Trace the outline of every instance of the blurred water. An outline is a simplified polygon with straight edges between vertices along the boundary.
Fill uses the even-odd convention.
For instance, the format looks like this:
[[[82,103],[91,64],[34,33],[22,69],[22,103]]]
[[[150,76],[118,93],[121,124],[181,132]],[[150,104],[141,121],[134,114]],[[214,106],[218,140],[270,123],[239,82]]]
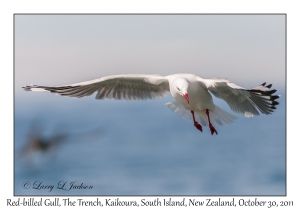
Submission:
[[[159,100],[130,102],[110,100],[99,101],[91,97],[76,99],[57,96],[53,94],[42,92],[27,92],[15,95],[15,182],[14,189],[15,195],[286,195],[286,178],[285,99],[284,90],[280,90],[280,104],[274,114],[269,116],[261,116],[248,119],[240,115],[236,123],[223,127],[217,127],[218,135],[211,136],[208,127],[204,127],[203,134],[194,128],[192,122],[181,119],[169,110],[164,104],[173,100],[170,96]],[[19,151],[26,143],[26,138],[31,124],[34,119],[39,119],[44,128],[43,135],[50,138],[55,132],[63,131],[69,134],[69,139],[52,153],[48,152],[33,154],[33,162],[28,164],[24,158],[18,158]],[[82,184],[94,187],[91,189],[82,189],[62,190],[56,188],[60,181],[69,183],[75,181],[78,185]],[[55,187],[51,192],[47,189],[26,189],[22,186],[25,181],[29,181],[32,185],[36,180],[45,185],[51,185]],[[83,135],[79,134],[100,126],[101,133]],[[229,110],[225,103],[217,100],[218,105],[225,109]]]

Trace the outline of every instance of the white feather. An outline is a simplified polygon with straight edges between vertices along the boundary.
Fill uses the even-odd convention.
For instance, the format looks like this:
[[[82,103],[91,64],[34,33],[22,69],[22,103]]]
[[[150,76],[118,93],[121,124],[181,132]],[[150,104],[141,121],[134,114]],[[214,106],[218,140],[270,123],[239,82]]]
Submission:
[[[233,123],[237,118],[237,117],[227,112],[216,105],[215,104],[215,108],[213,111],[209,111],[210,118],[211,122],[214,126],[221,126]],[[186,120],[192,120],[192,116],[190,111],[181,106],[177,101],[173,101],[175,102],[169,102],[165,104],[165,105],[169,107],[169,109],[182,118]],[[201,111],[197,111],[195,117],[197,122],[198,120],[202,126],[207,126],[208,124],[208,119],[204,109]]]

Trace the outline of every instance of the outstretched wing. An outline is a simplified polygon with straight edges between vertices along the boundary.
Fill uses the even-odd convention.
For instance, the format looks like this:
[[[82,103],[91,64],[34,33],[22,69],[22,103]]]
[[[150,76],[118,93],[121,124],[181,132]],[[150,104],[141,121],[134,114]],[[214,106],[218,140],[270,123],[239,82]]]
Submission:
[[[24,90],[31,91],[48,91],[52,92],[57,93],[63,96],[77,97],[78,98],[91,95],[95,92],[97,92],[96,98],[101,100],[107,98],[113,98],[119,100],[125,99],[126,100],[138,100],[153,99],[163,97],[169,93],[169,82],[165,77],[158,75],[133,74],[131,75],[116,75],[104,77],[94,80],[73,84],[68,85],[51,87],[52,86],[43,86],[35,85],[27,86],[23,87]]]
[[[205,84],[209,91],[215,96],[226,101],[227,103],[234,112],[243,114],[247,117],[258,116],[260,113],[268,115],[272,113],[273,111],[279,103],[275,100],[281,96],[279,95],[272,95],[277,91],[276,89],[270,90],[272,84],[267,85],[264,83],[254,88],[250,89],[245,89],[227,80],[223,79],[213,79],[209,80],[201,80],[201,82]]]

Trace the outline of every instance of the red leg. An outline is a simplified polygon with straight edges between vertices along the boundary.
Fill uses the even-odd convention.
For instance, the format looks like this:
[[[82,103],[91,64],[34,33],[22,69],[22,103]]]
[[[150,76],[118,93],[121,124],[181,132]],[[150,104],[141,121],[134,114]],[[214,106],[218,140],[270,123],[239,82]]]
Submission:
[[[207,110],[206,108],[206,115],[208,116],[209,126],[212,136],[214,132],[215,133],[218,135],[217,131],[216,130],[213,126],[210,121],[209,112],[208,108]]]
[[[192,118],[193,116],[194,125],[196,128],[202,132],[202,127],[196,120],[195,122],[194,112],[195,111],[191,110]]]

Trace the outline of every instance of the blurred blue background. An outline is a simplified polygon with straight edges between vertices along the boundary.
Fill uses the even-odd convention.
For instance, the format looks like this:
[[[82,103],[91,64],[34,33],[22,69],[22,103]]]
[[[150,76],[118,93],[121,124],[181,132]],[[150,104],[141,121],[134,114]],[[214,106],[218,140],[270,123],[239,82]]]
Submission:
[[[15,195],[286,195],[286,151],[285,56],[285,15],[141,15],[15,15],[15,109],[14,114]],[[217,77],[226,78],[245,88],[252,88],[264,82],[273,83],[281,96],[277,110],[272,115],[247,118],[241,115],[234,124],[217,128],[218,135],[211,136],[208,127],[204,127],[203,134],[193,127],[192,122],[181,119],[167,108],[164,104],[174,99],[170,96],[158,100],[136,101],[95,100],[93,96],[77,99],[58,96],[45,92],[24,92],[22,86],[32,84],[53,86],[75,83],[113,74],[136,73],[158,73],[164,75],[180,72],[191,73],[208,78]],[[24,156],[20,156],[22,149],[30,144],[28,138],[33,122],[38,122],[41,136],[49,141],[56,134],[65,133],[68,138],[52,150],[41,150],[34,148]],[[33,183],[41,180],[43,185],[56,185],[61,181],[82,183],[88,186],[92,185],[94,189],[64,191],[59,189],[47,190],[25,189],[21,186],[26,181]],[[232,113],[226,103],[218,99],[214,99],[217,105]]]
[[[202,133],[193,127],[192,122],[181,119],[173,113],[163,104],[173,98],[169,97],[155,101],[144,101],[132,102],[108,100],[102,101],[95,100],[91,97],[77,99],[61,97],[48,93],[42,93],[28,92],[26,99],[15,99],[15,155],[17,156],[27,141],[26,137],[30,128],[32,121],[39,119],[45,129],[41,131],[44,137],[49,137],[56,131],[58,126],[71,136],[66,142],[56,149],[55,160],[49,152],[33,153],[33,162],[29,165],[24,158],[15,160],[15,195],[172,195],[284,195],[286,186],[285,155],[285,97],[283,93],[278,108],[274,114],[269,116],[261,116],[248,119],[240,116],[234,124],[217,128],[219,135],[211,136],[207,126]],[[25,181],[43,181],[43,185],[56,185],[60,181],[75,182],[93,186],[93,190],[76,190],[66,191],[55,189],[51,192],[47,190],[23,189],[21,184]],[[100,126],[99,133],[84,136],[75,134],[87,131]]]

